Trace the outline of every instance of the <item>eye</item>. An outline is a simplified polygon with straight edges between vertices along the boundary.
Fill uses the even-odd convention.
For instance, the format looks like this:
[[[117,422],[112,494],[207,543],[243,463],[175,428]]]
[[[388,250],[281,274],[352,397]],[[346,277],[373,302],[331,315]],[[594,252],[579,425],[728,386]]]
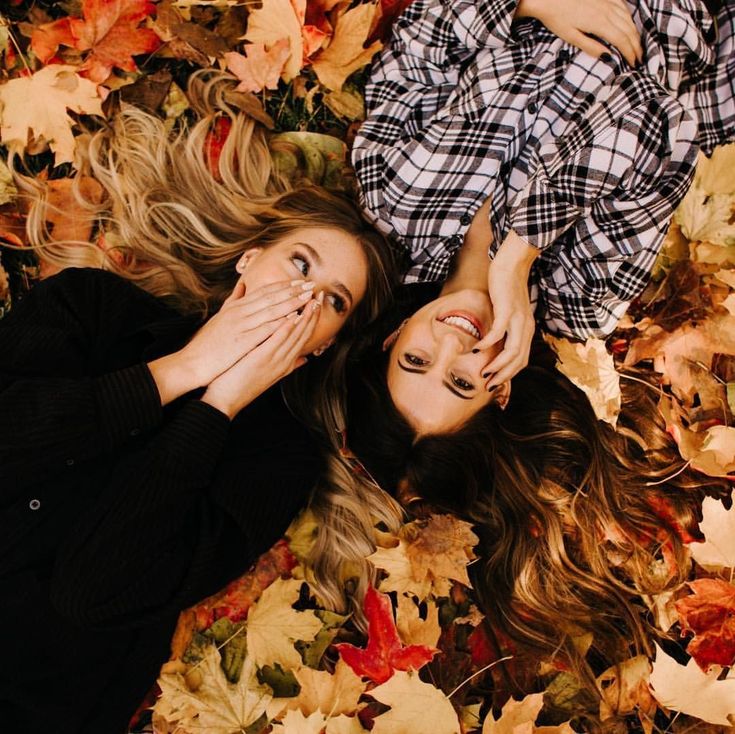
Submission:
[[[466,380],[455,375],[450,375],[451,382],[458,388],[463,391],[470,391],[474,389],[474,385]]]
[[[336,313],[341,314],[345,312],[347,308],[346,303],[344,298],[337,294],[330,294],[328,297],[329,302]]]
[[[303,277],[307,277],[310,270],[310,262],[303,256],[295,253],[290,257],[291,261],[299,271]]]
[[[407,363],[413,366],[424,366],[429,362],[413,354],[409,353],[405,353],[404,358]]]

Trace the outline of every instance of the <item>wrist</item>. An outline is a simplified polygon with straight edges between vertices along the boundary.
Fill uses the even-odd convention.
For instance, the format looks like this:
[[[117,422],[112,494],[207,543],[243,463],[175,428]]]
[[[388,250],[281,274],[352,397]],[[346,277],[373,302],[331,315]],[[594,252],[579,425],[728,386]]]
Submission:
[[[512,230],[511,230],[501,244],[496,253],[493,259],[492,264],[495,269],[510,270],[514,272],[524,271],[528,272],[533,264],[540,254],[540,250],[527,242]]]
[[[152,361],[147,364],[158,389],[162,404],[165,405],[182,395],[204,384],[187,358],[179,351]]]
[[[547,0],[519,0],[516,11],[513,19],[535,18],[540,20],[543,13],[544,3],[549,1]]]
[[[231,420],[232,420],[239,411],[238,407],[232,404],[232,402],[224,395],[217,394],[216,390],[208,388],[199,400],[217,409]]]

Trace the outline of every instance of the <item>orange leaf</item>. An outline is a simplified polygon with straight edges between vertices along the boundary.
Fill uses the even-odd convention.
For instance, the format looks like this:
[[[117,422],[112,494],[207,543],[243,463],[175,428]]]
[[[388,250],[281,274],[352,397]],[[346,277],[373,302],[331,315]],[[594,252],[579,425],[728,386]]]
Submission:
[[[290,55],[290,45],[287,37],[279,40],[267,50],[263,44],[252,44],[245,47],[245,55],[234,52],[224,54],[228,69],[241,81],[235,91],[246,92],[259,92],[265,88],[273,90],[277,88],[279,78]]]

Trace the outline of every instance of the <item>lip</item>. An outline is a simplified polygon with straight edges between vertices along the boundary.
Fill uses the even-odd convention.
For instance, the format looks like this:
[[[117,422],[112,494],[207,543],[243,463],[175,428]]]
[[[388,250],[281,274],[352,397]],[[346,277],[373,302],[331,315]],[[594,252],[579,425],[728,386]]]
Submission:
[[[484,331],[482,323],[475,315],[466,311],[458,310],[453,310],[440,315],[436,320],[442,323],[444,323],[446,319],[453,316],[462,318],[468,321],[476,328],[480,335],[480,340],[484,335]],[[463,329],[462,328],[452,324],[445,324],[456,329],[469,336],[473,336]]]

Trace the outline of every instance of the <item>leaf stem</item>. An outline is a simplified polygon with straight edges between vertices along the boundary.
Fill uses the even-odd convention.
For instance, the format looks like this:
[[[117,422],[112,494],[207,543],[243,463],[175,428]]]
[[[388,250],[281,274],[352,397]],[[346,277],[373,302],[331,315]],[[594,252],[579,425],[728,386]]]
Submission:
[[[511,656],[506,656],[495,661],[485,666],[471,675],[458,685],[452,692],[447,695],[448,700],[460,689],[471,680],[477,676],[498,664],[505,661],[509,660],[513,658],[512,654]]]

